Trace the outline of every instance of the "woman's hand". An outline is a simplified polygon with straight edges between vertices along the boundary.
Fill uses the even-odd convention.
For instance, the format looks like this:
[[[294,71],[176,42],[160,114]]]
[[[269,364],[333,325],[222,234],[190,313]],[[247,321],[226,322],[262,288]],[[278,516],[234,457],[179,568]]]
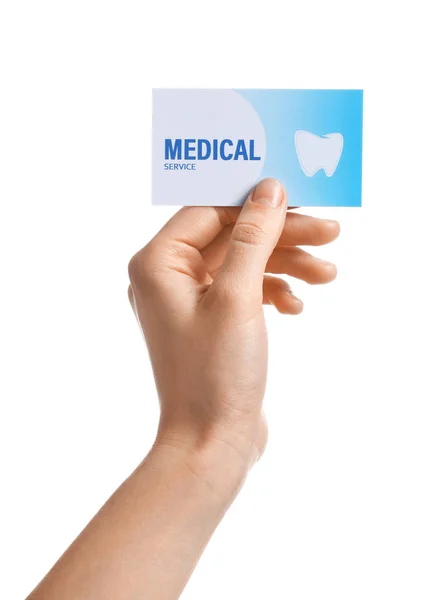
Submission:
[[[267,338],[262,304],[272,304],[280,313],[297,314],[303,309],[301,301],[294,296],[286,282],[270,274],[286,274],[314,284],[330,282],[336,275],[336,266],[312,256],[296,246],[327,244],[339,235],[339,223],[287,212],[287,195],[278,181],[267,179],[260,182],[250,195],[241,211],[234,208],[193,207],[181,209],[148,244],[133,257],[129,265],[130,284],[129,293],[130,301],[144,333],[149,350],[161,404],[161,416],[157,445],[171,446],[195,456],[194,467],[204,477],[212,477],[213,457],[217,454],[238,473],[239,483],[249,467],[263,452],[267,435],[262,409],[267,373]]]
[[[267,344],[262,302],[273,304],[280,312],[295,314],[302,310],[301,302],[291,295],[286,283],[265,273],[286,273],[313,283],[324,283],[335,278],[336,268],[299,250],[296,245],[320,245],[333,240],[339,233],[338,223],[288,213],[286,196],[279,183],[270,179],[260,182],[241,209],[183,208],[130,263],[130,300],[144,332],[149,349],[162,408],[157,440],[147,457],[106,503],[30,596],[28,600],[120,599],[145,598],[157,600],[175,600],[179,597],[209,539],[235,496],[250,466],[264,450],[266,431],[261,411],[267,372]]]

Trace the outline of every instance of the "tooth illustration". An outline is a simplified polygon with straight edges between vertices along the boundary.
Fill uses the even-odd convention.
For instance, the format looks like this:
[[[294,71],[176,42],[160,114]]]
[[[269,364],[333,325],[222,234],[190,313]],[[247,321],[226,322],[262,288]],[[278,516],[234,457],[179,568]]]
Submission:
[[[323,169],[326,176],[331,177],[334,173],[340,160],[343,148],[343,136],[339,133],[333,133],[324,135],[320,137],[310,132],[303,130],[295,132],[295,146],[297,155],[301,168],[306,176],[311,177],[319,170]]]

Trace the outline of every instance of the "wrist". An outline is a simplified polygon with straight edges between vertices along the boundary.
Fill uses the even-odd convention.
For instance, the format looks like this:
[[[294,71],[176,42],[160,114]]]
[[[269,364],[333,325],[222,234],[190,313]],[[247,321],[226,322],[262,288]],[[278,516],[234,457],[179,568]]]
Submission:
[[[214,499],[223,508],[228,508],[241,488],[252,465],[257,459],[257,454],[252,443],[245,443],[240,446],[231,442],[221,435],[200,436],[180,435],[168,430],[164,431],[160,430],[152,449],[150,455],[162,465],[166,465],[172,472],[176,471],[180,476],[191,480],[191,484],[199,493],[203,493]]]

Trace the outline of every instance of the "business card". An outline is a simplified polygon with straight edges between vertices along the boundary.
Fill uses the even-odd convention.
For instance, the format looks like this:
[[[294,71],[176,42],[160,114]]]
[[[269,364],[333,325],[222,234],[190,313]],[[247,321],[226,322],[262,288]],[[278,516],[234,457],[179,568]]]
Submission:
[[[282,182],[288,194],[290,206],[361,206],[362,164],[363,90],[215,89],[155,89],[153,93],[152,203],[158,205],[234,206],[242,204],[256,183],[266,177],[274,177]]]

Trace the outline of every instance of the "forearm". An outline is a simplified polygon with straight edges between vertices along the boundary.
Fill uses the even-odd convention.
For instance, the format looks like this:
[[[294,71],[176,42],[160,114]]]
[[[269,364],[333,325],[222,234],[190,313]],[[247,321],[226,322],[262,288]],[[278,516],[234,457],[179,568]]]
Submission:
[[[145,460],[113,495],[27,600],[79,600],[132,600],[140,598],[151,600],[173,600],[179,597],[205,546],[235,495],[244,477],[244,467],[236,455],[229,449],[213,446],[200,451],[175,448],[171,445],[157,444]]]

